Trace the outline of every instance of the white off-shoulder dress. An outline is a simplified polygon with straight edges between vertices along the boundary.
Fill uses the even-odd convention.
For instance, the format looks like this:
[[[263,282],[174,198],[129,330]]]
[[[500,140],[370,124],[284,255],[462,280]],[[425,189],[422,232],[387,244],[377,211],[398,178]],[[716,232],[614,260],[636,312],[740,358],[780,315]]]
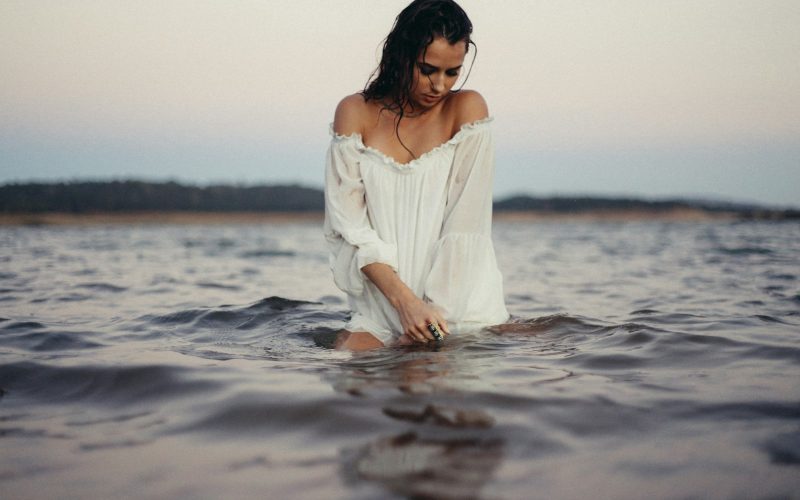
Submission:
[[[365,146],[359,134],[339,135],[330,129],[332,137],[326,160],[324,233],[330,249],[330,264],[336,285],[347,294],[352,315],[344,329],[369,332],[389,346],[403,333],[398,314],[378,288],[362,273],[361,268],[374,262],[387,263],[416,295],[438,307],[453,334],[505,322],[509,316],[505,306],[502,283],[491,238],[492,196],[494,157],[490,117],[465,125],[448,141],[408,163],[401,164],[376,149]]]

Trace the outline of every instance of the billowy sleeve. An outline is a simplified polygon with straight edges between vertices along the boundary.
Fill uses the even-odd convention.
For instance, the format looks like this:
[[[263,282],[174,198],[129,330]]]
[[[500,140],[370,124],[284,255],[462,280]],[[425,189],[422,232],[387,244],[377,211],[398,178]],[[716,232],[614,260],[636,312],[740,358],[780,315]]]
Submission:
[[[459,134],[465,134],[457,144],[447,190],[446,208],[442,229],[434,251],[431,268],[425,282],[424,293],[426,299],[439,307],[450,324],[457,329],[485,326],[505,322],[509,317],[504,301],[502,277],[498,267],[491,237],[492,207],[492,187],[494,171],[494,154],[491,130],[487,120],[466,126]]]
[[[335,284],[343,291],[352,295],[359,295],[363,292],[364,282],[367,278],[360,269],[366,265],[378,262],[387,264],[397,271],[397,246],[381,239],[371,225],[367,208],[364,185],[361,176],[359,159],[361,155],[358,136],[343,136],[334,134],[327,155],[325,181],[325,210],[324,233],[330,250],[329,261]]]

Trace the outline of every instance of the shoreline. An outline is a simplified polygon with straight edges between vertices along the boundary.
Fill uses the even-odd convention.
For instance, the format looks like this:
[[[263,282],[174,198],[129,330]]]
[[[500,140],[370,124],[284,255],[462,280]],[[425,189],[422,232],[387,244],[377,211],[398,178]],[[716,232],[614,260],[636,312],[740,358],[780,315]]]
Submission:
[[[72,213],[55,212],[41,213],[0,213],[0,226],[83,226],[106,225],[201,225],[238,224],[265,224],[322,223],[324,216],[322,211],[296,212],[227,212],[150,211],[146,212],[114,212]],[[705,210],[680,208],[669,210],[601,210],[574,212],[524,211],[494,211],[494,221],[519,223],[544,222],[629,222],[644,221],[691,222],[731,221],[741,219],[740,215],[733,212],[710,212]]]

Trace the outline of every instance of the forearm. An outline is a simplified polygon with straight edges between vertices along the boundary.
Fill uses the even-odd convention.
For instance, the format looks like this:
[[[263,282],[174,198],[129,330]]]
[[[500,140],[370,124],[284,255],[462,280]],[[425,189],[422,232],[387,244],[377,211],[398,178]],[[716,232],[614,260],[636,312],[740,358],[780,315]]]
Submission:
[[[362,271],[368,278],[381,292],[395,309],[398,309],[402,304],[414,299],[418,298],[408,286],[402,281],[398,275],[389,265],[382,263],[372,263],[361,268]]]
[[[403,329],[403,333],[412,339],[421,342],[426,342],[433,339],[428,325],[435,324],[441,328],[445,334],[449,334],[447,323],[437,310],[415,295],[413,291],[405,284],[391,267],[382,263],[374,263],[360,268],[369,280],[373,282],[397,312]]]

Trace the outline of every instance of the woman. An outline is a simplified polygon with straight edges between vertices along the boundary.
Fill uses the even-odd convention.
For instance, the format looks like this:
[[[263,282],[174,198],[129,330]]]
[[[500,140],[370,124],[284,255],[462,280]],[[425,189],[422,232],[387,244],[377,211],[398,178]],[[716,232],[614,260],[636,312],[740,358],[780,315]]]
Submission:
[[[487,104],[478,92],[453,89],[470,48],[472,25],[464,11],[452,0],[415,0],[401,12],[385,42],[380,65],[364,91],[344,98],[336,109],[326,167],[326,213],[324,231],[331,250],[330,263],[337,286],[347,293],[353,316],[337,339],[337,349],[361,350],[387,345],[435,342],[452,333],[504,322],[509,317],[503,301],[502,282],[491,240],[493,149]]]

